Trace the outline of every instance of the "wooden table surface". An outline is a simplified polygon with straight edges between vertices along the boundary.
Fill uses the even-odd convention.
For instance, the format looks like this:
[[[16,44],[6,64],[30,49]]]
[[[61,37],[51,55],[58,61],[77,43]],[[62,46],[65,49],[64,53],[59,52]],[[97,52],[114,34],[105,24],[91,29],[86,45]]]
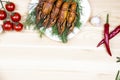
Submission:
[[[96,46],[99,41],[103,38],[103,25],[105,22],[106,18],[106,14],[109,13],[110,15],[110,30],[113,30],[116,26],[120,25],[120,0],[88,0],[90,4],[91,8],[91,15],[89,19],[86,24],[82,27],[80,28],[80,32],[72,39],[66,44],[64,44],[51,40],[45,36],[41,39],[40,39],[38,34],[35,32],[24,32],[20,33],[14,32],[7,32],[3,34],[0,35],[0,80],[52,80],[115,80],[115,78],[116,74],[120,67],[120,64],[116,64],[116,57],[120,57],[120,34],[119,34],[111,40],[110,41],[110,45],[113,55],[112,57],[108,56],[108,55],[105,49],[104,45],[103,45],[98,48]],[[9,0],[14,2],[17,6],[17,10],[16,11],[20,12],[23,16],[22,21],[24,21],[27,11],[28,4],[31,0],[26,0],[22,1],[18,0]],[[99,26],[95,26],[90,23],[90,19],[95,16],[99,16],[101,20],[101,24]]]

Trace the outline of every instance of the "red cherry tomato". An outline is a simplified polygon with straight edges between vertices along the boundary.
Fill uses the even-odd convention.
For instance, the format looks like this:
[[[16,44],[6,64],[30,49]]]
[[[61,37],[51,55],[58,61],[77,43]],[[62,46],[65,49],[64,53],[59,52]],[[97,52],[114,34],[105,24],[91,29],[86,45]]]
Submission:
[[[14,24],[13,26],[14,30],[20,32],[18,31],[22,31],[23,27],[23,24],[21,23],[17,23],[19,24]]]
[[[14,12],[11,16],[11,20],[14,22],[19,22],[21,20],[21,16],[18,12]]]
[[[13,28],[13,24],[9,21],[5,21],[2,26],[3,28],[3,30],[7,31],[11,31]]]
[[[6,10],[11,12],[15,10],[15,4],[13,2],[9,2],[6,4],[5,5]]]
[[[4,10],[0,10],[0,20],[4,20],[7,16],[6,12]]]

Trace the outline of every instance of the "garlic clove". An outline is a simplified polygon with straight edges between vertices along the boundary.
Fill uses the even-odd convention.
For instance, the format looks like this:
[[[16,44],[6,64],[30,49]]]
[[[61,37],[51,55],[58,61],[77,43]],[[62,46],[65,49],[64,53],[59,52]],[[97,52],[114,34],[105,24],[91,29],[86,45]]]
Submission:
[[[96,26],[100,25],[101,21],[100,17],[96,16],[95,16],[91,18],[90,23],[95,26]]]

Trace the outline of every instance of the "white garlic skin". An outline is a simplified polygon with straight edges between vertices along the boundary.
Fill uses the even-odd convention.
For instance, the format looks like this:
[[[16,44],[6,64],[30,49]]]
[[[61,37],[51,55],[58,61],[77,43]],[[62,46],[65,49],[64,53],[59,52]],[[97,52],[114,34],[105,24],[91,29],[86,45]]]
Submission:
[[[101,22],[101,21],[100,17],[95,16],[91,18],[90,23],[95,26],[99,25]]]

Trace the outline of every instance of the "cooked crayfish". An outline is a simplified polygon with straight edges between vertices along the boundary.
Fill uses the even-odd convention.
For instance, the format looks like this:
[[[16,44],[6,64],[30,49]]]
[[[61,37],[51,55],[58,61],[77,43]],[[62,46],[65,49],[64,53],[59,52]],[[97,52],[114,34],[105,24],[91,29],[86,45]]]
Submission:
[[[62,34],[65,29],[66,25],[66,20],[68,13],[68,11],[70,3],[68,2],[64,2],[61,9],[58,19],[57,24],[59,34]]]
[[[57,18],[58,15],[63,2],[63,0],[57,0],[54,6],[50,15],[50,17],[47,27],[51,27],[56,23],[58,16]]]
[[[53,7],[54,3],[56,0],[46,0],[43,5],[42,10],[41,18],[43,19],[47,18],[47,17],[50,13]]]
[[[38,4],[35,9],[36,13],[36,23],[38,24],[41,18],[41,12],[42,14],[41,10],[42,12],[42,7],[45,0],[39,0]]]
[[[68,11],[67,23],[67,27],[69,30],[68,34],[73,31],[75,22],[76,20],[76,15],[77,3],[76,2],[72,2],[70,8],[69,13]]]

